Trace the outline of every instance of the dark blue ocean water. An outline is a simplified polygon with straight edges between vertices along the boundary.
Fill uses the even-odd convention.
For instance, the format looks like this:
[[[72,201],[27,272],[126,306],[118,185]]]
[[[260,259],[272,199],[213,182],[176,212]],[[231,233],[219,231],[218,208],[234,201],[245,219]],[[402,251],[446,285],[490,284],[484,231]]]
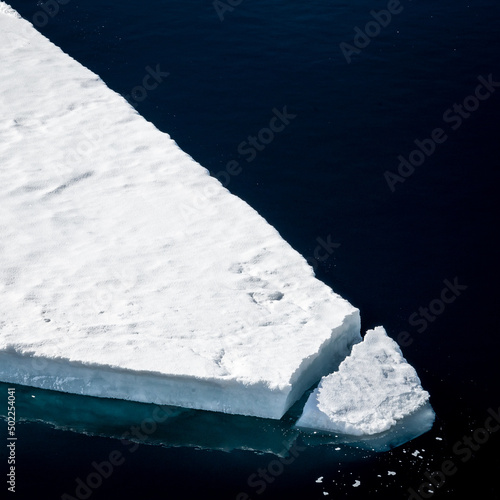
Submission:
[[[220,20],[211,0],[69,1],[45,9],[53,14],[45,16],[41,2],[13,0],[9,3],[59,47],[102,77],[109,87],[127,97],[147,119],[172,136],[180,146],[264,216],[315,267],[317,276],[361,310],[364,331],[382,323],[393,338],[401,340],[404,355],[416,368],[437,415],[434,429],[410,443],[380,455],[327,445],[308,447],[261,491],[247,483],[247,478],[277,457],[242,450],[231,452],[191,448],[142,445],[88,497],[94,499],[233,499],[243,490],[251,499],[326,499],[404,499],[449,458],[458,468],[429,498],[500,498],[500,432],[494,432],[470,454],[453,452],[455,445],[484,425],[489,409],[500,407],[499,375],[497,234],[500,137],[500,88],[481,101],[471,98],[483,77],[500,83],[500,6],[496,0],[442,0],[401,0],[402,10],[346,62],[340,43],[354,44],[355,26],[363,30],[372,17],[369,11],[387,8],[387,2],[244,0]],[[59,430],[34,422],[18,425],[18,498],[59,499],[64,492],[75,496],[76,477],[85,478],[92,471],[91,462],[106,460],[112,450],[127,451],[117,439]],[[406,159],[437,128],[447,135],[429,156],[414,154],[418,166],[391,190],[383,173],[397,172],[400,154]],[[274,111],[284,109],[295,118],[271,140],[265,132],[250,154],[249,138],[268,126]],[[157,87],[144,93],[140,88],[148,69],[157,68],[170,74]],[[438,300],[447,279],[464,287],[454,302],[442,307]],[[19,411],[28,413],[30,393],[19,390]],[[329,255],[316,251],[320,239],[336,243]],[[242,171],[237,175],[222,175],[230,161],[237,161]],[[111,415],[101,433],[112,437],[115,415]],[[419,308],[432,304],[435,313],[423,320]],[[70,419],[72,400],[54,401],[55,408],[66,407]]]

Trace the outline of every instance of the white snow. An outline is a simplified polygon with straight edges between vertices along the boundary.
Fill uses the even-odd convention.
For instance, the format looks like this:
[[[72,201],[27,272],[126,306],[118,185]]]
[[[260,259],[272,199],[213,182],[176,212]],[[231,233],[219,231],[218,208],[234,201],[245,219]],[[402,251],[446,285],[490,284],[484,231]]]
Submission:
[[[122,97],[109,89],[100,78],[57,48],[4,3],[0,1],[0,161],[0,263],[0,377],[2,381],[67,392],[274,418],[279,418],[313,383],[337,367],[360,337],[359,311],[315,278],[311,268],[254,209],[230,193],[166,135],[140,116]]]
[[[428,430],[429,420],[433,420],[433,412],[426,406],[430,395],[422,389],[420,381],[413,367],[406,362],[397,343],[390,338],[381,326],[368,331],[362,342],[354,346],[350,355],[341,364],[338,371],[323,378],[318,387],[310,396],[297,423],[298,427],[307,428],[356,436],[371,436],[391,429],[406,418],[416,414],[420,410],[425,410],[422,415],[422,420],[412,424],[410,432],[415,432],[415,426]]]
[[[5,2],[0,2],[0,15],[6,15],[8,16],[20,18],[19,14],[9,5],[4,3]]]

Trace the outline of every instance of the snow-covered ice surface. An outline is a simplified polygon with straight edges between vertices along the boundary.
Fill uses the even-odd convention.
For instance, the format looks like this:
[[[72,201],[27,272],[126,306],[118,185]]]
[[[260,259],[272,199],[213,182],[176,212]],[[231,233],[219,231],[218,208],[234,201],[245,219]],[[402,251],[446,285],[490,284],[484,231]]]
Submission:
[[[311,384],[337,367],[360,337],[359,311],[315,278],[311,268],[256,211],[230,193],[166,135],[140,116],[123,98],[106,87],[102,80],[56,47],[0,1],[0,207],[0,301],[0,377],[1,381],[69,392],[279,419]]]
[[[382,326],[367,332],[362,342],[354,346],[350,355],[341,364],[338,371],[323,378],[318,386],[308,398],[302,414],[296,425],[300,427],[358,437],[360,441],[366,441],[375,449],[385,448],[399,444],[430,429],[434,420],[434,413],[428,402],[429,395],[422,387],[415,369],[405,360],[397,343],[388,336]]]

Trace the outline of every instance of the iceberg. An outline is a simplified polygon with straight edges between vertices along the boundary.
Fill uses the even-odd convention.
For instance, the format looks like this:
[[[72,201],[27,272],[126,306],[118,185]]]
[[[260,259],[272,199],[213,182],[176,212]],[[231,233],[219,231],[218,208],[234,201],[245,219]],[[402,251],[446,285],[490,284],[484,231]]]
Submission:
[[[362,342],[353,346],[351,354],[341,363],[337,371],[323,378],[306,402],[303,412],[295,425],[302,429],[351,436],[351,442],[360,441],[374,448],[398,445],[425,432],[431,428],[434,420],[434,413],[429,403],[429,393],[422,388],[420,380],[414,368],[405,360],[397,343],[389,337],[383,327],[377,327],[367,332]]]
[[[0,2],[1,116],[0,125],[0,229],[3,237],[0,243],[0,381],[77,394],[277,419],[324,375],[336,369],[360,337],[359,311],[315,277],[312,268],[257,212],[227,190],[168,136],[141,117],[124,98],[110,90],[99,77],[56,47],[4,3]]]

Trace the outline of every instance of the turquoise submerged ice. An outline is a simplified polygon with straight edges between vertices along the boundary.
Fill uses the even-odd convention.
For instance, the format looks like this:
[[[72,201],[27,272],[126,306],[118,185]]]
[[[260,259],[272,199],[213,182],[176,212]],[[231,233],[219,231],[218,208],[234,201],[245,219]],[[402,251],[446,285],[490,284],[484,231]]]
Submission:
[[[359,311],[315,277],[310,265],[255,210],[229,192],[164,133],[157,130],[97,76],[57,48],[4,3],[0,1],[1,115],[0,122],[0,229],[3,235],[0,244],[0,381],[70,393],[277,419],[316,382],[336,369],[361,339]]]

